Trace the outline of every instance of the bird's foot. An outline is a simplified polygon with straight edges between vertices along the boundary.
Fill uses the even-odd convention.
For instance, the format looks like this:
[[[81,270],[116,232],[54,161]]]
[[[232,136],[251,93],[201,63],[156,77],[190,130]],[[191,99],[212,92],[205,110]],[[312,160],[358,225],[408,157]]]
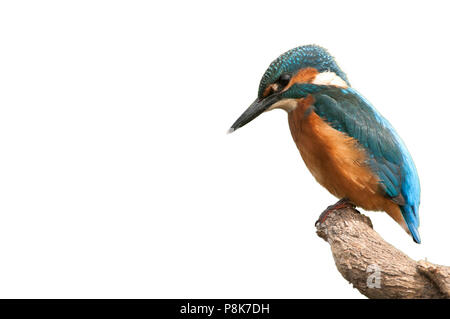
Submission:
[[[324,222],[330,213],[339,209],[346,208],[355,208],[355,206],[349,199],[345,198],[344,198],[342,199],[341,199],[333,205],[329,206],[323,211],[319,217],[319,219],[315,222],[315,226]]]

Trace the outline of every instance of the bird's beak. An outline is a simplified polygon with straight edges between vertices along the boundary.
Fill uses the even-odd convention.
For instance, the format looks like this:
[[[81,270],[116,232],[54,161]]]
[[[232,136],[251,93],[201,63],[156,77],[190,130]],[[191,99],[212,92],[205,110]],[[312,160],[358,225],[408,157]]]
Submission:
[[[250,122],[253,120],[265,111],[270,108],[270,106],[279,101],[281,98],[279,94],[274,94],[262,99],[256,99],[247,109],[235,122],[231,127],[227,133],[231,133]]]

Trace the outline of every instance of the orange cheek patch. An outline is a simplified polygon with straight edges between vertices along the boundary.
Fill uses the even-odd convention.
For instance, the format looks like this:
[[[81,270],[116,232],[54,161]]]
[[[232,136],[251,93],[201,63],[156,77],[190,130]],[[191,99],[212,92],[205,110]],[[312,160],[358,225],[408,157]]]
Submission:
[[[319,73],[317,69],[309,67],[310,68],[305,68],[300,70],[293,76],[288,84],[284,88],[280,88],[278,83],[274,83],[272,84],[266,87],[266,88],[263,92],[263,98],[264,98],[273,93],[278,91],[278,89],[283,89],[284,91],[288,89],[293,85],[296,83],[312,83],[315,79],[316,77]]]
[[[310,68],[305,68],[300,70],[294,75],[285,89],[287,89],[296,83],[309,83],[313,82],[317,74],[319,74],[318,70],[314,68],[308,67]]]
[[[303,98],[298,100],[298,105],[303,108],[304,111],[310,107],[310,106],[314,104],[315,100],[315,98],[310,94]]]
[[[263,97],[266,97],[272,93],[276,91],[277,91],[278,87],[278,84],[274,84],[276,83],[270,85],[264,90],[263,95]]]

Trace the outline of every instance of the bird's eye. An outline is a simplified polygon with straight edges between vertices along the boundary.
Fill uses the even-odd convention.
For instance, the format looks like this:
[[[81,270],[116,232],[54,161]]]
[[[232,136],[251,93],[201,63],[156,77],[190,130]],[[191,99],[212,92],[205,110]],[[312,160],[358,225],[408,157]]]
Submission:
[[[285,87],[290,81],[290,75],[285,73],[283,74],[279,77],[279,78],[277,82],[279,83],[281,87]]]

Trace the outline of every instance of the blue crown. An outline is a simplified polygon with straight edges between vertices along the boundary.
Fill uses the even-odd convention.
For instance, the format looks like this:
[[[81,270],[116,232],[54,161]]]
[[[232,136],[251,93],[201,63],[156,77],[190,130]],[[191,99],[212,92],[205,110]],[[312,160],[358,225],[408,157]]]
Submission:
[[[277,80],[282,73],[293,73],[300,69],[311,67],[316,69],[320,72],[330,71],[335,73],[350,85],[346,75],[338,66],[333,57],[324,48],[314,45],[305,45],[290,50],[280,56],[274,61],[270,65],[264,74],[261,80],[258,93],[258,96],[261,97],[266,87]]]

